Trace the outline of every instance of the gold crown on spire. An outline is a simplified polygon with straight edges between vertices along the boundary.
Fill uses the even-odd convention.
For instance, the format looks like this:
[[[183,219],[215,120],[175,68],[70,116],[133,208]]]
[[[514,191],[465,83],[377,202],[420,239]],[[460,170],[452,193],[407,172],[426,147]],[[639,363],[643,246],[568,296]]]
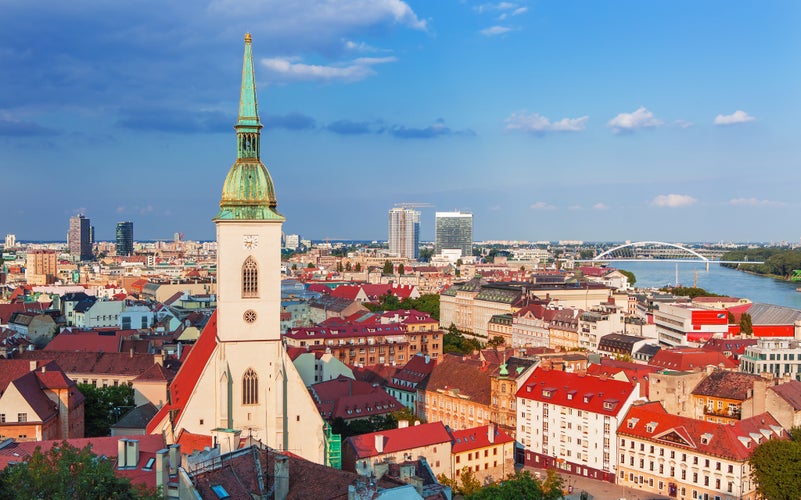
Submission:
[[[250,33],[246,33],[244,39],[246,43],[250,43],[252,40],[251,35]]]

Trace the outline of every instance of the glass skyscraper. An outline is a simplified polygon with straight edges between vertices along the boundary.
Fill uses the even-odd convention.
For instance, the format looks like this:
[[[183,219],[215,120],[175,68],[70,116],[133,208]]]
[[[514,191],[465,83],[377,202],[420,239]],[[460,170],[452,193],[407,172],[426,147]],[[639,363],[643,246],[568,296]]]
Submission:
[[[69,252],[73,255],[77,255],[81,261],[87,261],[92,260],[92,238],[90,220],[81,214],[70,218],[69,222],[68,241]]]
[[[473,222],[471,213],[460,212],[436,212],[435,217],[436,222],[435,229],[435,254],[441,254],[443,250],[462,250],[462,257],[468,257],[472,255],[473,230]]]
[[[133,245],[134,241],[133,232],[133,222],[119,222],[116,227],[116,254],[119,256],[128,256],[133,254]]]
[[[390,209],[388,218],[389,240],[389,248],[390,252],[402,258],[417,259],[419,252],[420,212],[404,207],[398,207]]]

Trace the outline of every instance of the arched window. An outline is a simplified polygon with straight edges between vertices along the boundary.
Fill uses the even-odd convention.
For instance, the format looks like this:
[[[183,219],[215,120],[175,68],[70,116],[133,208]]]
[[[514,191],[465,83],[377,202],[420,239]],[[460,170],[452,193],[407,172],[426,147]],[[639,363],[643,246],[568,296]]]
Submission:
[[[258,404],[258,379],[257,375],[250,367],[245,373],[243,377],[243,392],[242,401],[243,405],[254,405]]]
[[[245,261],[242,267],[242,296],[246,298],[249,297],[258,297],[258,267],[256,262],[252,257],[248,257]]]

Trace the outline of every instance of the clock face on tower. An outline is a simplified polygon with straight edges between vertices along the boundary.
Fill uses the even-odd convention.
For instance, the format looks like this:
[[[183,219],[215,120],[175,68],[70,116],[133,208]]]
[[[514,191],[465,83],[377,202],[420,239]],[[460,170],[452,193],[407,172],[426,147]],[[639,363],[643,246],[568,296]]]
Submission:
[[[258,236],[256,235],[244,235],[243,238],[243,244],[244,248],[249,250],[250,249],[256,248],[258,245]]]

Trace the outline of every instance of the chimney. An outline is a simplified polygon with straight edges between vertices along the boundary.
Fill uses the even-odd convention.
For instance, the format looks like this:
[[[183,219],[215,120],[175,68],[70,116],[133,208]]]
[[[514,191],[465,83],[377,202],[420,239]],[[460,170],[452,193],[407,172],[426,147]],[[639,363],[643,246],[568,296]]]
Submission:
[[[493,444],[495,439],[495,424],[493,423],[489,423],[487,429],[487,435],[489,443]]]
[[[134,357],[134,347],[131,347],[129,350],[129,357],[132,358]]]
[[[169,480],[169,450],[166,448],[156,452],[156,461],[155,465],[156,479],[156,486],[162,486],[165,491]]]
[[[126,452],[126,447],[127,439],[119,439],[118,442],[118,469],[125,469],[127,464],[126,459],[127,459]]]
[[[409,427],[409,421],[404,419],[400,419],[402,420],[398,420],[398,429],[405,428]]]
[[[37,362],[36,360],[32,360],[30,361],[29,362],[29,371],[35,371],[37,367]]]
[[[384,436],[381,434],[377,434],[376,436],[375,434],[374,442],[375,448],[378,453],[383,453],[384,447]]]
[[[274,500],[284,500],[287,498],[289,489],[289,470],[288,457],[280,454],[275,456],[274,475]]]
[[[169,469],[170,475],[176,475],[178,467],[180,467],[182,458],[180,451],[180,444],[174,444],[168,446],[169,454]]]
[[[138,464],[139,460],[139,444],[138,440],[134,439],[128,439],[126,445],[126,463],[127,467],[136,468]]]
[[[41,373],[46,373],[46,367],[44,364],[41,368]]]

